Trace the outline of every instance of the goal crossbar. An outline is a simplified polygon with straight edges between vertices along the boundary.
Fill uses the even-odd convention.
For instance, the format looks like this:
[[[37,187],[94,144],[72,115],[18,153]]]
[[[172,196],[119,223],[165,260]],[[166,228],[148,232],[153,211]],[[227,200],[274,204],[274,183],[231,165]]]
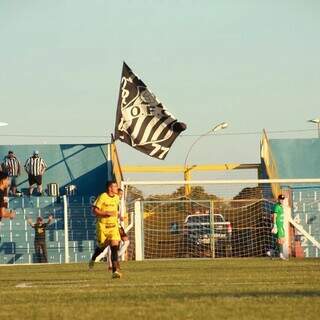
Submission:
[[[174,185],[195,184],[201,185],[206,184],[250,184],[270,184],[274,183],[285,184],[301,184],[306,183],[310,184],[311,183],[320,184],[320,178],[314,178],[312,179],[257,179],[235,180],[192,180],[188,181],[182,180],[175,180],[163,181],[165,180],[153,181],[123,181],[122,184],[125,185]]]

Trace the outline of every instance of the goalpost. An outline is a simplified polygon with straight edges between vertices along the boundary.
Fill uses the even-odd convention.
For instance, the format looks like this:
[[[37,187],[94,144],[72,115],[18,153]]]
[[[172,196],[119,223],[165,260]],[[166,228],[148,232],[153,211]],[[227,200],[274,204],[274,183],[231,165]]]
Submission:
[[[122,202],[122,212],[124,213],[131,245],[128,251],[128,258],[138,260],[167,258],[208,258],[231,257],[265,257],[268,250],[277,248],[275,236],[271,233],[273,208],[277,197],[272,191],[276,189],[286,196],[284,207],[285,244],[284,253],[286,257],[294,256],[319,257],[320,247],[320,179],[290,179],[256,180],[249,180],[177,181],[125,181],[121,183],[125,196]],[[189,184],[191,188],[191,194],[185,196],[185,184]],[[273,188],[276,184],[280,188]]]

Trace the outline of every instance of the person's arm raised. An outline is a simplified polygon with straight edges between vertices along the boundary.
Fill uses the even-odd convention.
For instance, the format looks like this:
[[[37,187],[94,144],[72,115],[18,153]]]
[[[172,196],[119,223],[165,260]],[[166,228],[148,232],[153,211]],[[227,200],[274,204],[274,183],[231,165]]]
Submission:
[[[28,224],[32,227],[34,227],[34,223],[33,223],[31,218],[27,219]]]

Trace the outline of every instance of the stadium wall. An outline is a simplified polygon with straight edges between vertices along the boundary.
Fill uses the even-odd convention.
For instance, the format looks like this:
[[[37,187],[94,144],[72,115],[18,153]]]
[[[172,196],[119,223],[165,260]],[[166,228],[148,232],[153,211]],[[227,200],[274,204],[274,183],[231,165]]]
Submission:
[[[320,152],[320,139],[270,139],[269,141],[273,156],[276,160],[278,174],[280,179],[295,178],[316,178],[320,177],[320,168],[319,164]]]
[[[320,154],[320,138],[314,139],[269,139],[269,147],[275,162],[277,175],[279,179],[320,178],[320,168],[319,164]],[[290,199],[292,210],[292,219],[297,222],[311,235],[318,241],[320,241],[320,207],[319,203],[320,195],[320,184],[300,186],[294,185],[281,185],[281,189],[290,189]],[[296,232],[296,238],[301,244],[305,257],[319,257],[320,253],[318,249],[302,235]],[[262,158],[262,170],[259,176],[261,178],[271,178],[268,173]]]
[[[22,168],[22,173],[19,178],[18,189],[24,191],[28,186],[27,175],[23,167],[26,161],[32,154],[33,150],[38,150],[41,156],[46,162],[48,167],[43,179],[43,185],[45,190],[48,183],[58,183],[60,188],[60,194],[64,194],[64,187],[70,184],[76,185],[77,189],[77,195],[87,196],[96,195],[103,191],[105,186],[106,181],[112,177],[112,166],[110,154],[110,144],[60,144],[58,145],[4,145],[0,146],[0,156],[1,162],[10,149],[14,152],[20,161]]]

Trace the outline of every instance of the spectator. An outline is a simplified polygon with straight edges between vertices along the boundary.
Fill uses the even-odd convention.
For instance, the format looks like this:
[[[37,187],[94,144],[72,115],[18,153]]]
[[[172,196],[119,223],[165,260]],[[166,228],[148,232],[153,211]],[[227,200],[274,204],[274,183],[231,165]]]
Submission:
[[[33,192],[34,186],[36,183],[37,185],[37,190],[40,195],[42,194],[42,178],[47,167],[47,166],[44,160],[40,157],[39,156],[39,151],[35,150],[30,158],[26,161],[25,165],[25,169],[28,175],[29,187],[29,195],[31,196]]]
[[[12,196],[16,196],[18,180],[18,176],[20,176],[21,172],[21,168],[19,160],[18,160],[13,151],[9,151],[7,156],[5,156],[2,166],[4,172],[8,173],[10,185],[7,190],[8,197],[11,190]]]
[[[48,261],[47,256],[46,239],[45,232],[48,226],[49,226],[53,219],[52,215],[49,215],[47,223],[44,223],[44,221],[42,217],[38,217],[36,221],[36,223],[33,223],[31,218],[27,220],[29,225],[33,228],[35,229],[35,238],[34,245],[36,256],[36,262],[41,263],[47,263]]]
[[[11,210],[7,210],[7,198],[6,200],[7,189],[9,186],[9,179],[7,173],[3,172],[0,172],[0,222],[2,218],[6,218],[13,219],[15,216],[15,212]]]

